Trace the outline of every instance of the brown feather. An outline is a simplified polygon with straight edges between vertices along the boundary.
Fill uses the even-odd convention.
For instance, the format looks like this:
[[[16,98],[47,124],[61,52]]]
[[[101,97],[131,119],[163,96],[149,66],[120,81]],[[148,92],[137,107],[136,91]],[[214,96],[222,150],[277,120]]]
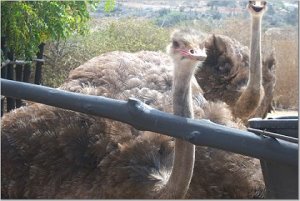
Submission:
[[[91,198],[155,198],[159,195],[168,178],[172,166],[174,142],[172,138],[148,132],[140,132],[125,124],[107,119],[65,110],[35,103],[15,110],[4,115],[2,119],[1,148],[1,176],[2,198]],[[168,56],[162,53],[144,51],[136,53],[114,52],[104,54],[94,58],[72,71],[66,81],[60,88],[64,90],[125,100],[131,97],[139,98],[151,106],[167,112],[172,112],[172,102],[171,97],[172,77],[171,62]],[[263,192],[264,185],[258,160],[240,155],[205,147],[197,147],[194,175],[187,198],[252,198],[256,192]],[[200,103],[194,99],[195,118],[208,118],[218,123],[234,127],[241,127],[239,123],[234,122],[231,113],[226,104],[222,103]],[[196,89],[194,98],[198,96]]]
[[[242,45],[236,40],[223,35],[210,35],[206,41],[207,57],[202,67],[198,69],[195,76],[204,93],[204,97],[208,100],[215,101],[221,101],[226,103],[233,109],[238,99],[245,89],[249,78],[249,51],[248,47]],[[265,117],[272,107],[272,101],[275,82],[275,75],[274,71],[276,64],[274,54],[271,55],[264,58],[262,70],[264,95],[261,103],[251,116],[254,117]],[[236,117],[241,118],[241,115]]]

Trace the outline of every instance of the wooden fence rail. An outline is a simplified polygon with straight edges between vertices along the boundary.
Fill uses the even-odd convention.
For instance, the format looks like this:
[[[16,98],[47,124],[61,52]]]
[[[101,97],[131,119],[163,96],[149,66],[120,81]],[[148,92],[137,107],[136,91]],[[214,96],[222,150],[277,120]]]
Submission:
[[[6,59],[1,63],[1,78],[25,82],[30,82],[30,78],[34,77],[34,84],[41,84],[42,78],[42,66],[44,62],[43,56],[45,43],[41,43],[39,46],[39,51],[36,59],[22,60],[17,60],[12,52],[8,49],[6,44],[5,37],[1,37],[1,48],[3,55]],[[3,116],[4,112],[8,112],[23,105],[22,99],[16,99],[14,98],[1,96],[1,116]],[[33,63],[35,63],[35,75],[31,77],[32,72]]]

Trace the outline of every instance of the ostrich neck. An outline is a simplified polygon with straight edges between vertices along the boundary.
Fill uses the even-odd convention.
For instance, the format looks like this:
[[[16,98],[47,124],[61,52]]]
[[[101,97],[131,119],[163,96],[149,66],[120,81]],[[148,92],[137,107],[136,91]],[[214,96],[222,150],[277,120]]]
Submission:
[[[190,74],[182,72],[174,72],[173,93],[173,113],[176,115],[185,117],[189,118],[193,118],[194,117],[192,103],[192,92],[191,81],[193,74]]]
[[[195,145],[185,141],[176,138],[175,143],[175,151],[172,172],[164,190],[165,190],[165,195],[169,196],[166,198],[184,198],[187,191],[192,178],[195,158]],[[179,72],[178,69],[186,70],[189,68],[183,68],[175,65],[173,88],[173,111],[175,115],[177,115],[189,118],[193,118],[192,98],[191,87],[191,79],[194,73],[191,69],[191,72]]]
[[[251,25],[252,29],[250,49],[249,74],[249,78],[246,89],[242,93],[235,104],[233,110],[233,115],[240,118],[245,122],[249,119],[251,114],[256,110],[260,103],[264,92],[262,86],[262,72],[261,49],[261,23],[262,15],[258,16],[252,16],[252,23]]]
[[[252,33],[250,49],[251,49],[250,54],[250,71],[248,87],[259,90],[262,83],[262,78],[261,80],[262,75],[262,71],[261,48],[261,22],[262,16],[258,16],[260,17],[252,17]]]

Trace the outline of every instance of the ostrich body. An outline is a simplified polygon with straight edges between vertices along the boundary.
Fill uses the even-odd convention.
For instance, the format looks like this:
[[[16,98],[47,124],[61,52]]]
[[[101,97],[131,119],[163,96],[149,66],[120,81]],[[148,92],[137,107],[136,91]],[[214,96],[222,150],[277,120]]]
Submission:
[[[182,198],[186,192],[186,198],[249,198],[262,197],[264,190],[264,185],[259,160],[249,157],[212,148],[197,146],[195,158],[193,163],[193,152],[194,146],[188,143],[155,133],[139,131],[126,124],[107,119],[34,103],[5,114],[2,119],[1,156],[1,176],[2,198],[121,198],[125,199],[136,198]],[[185,70],[179,65],[175,65],[176,69],[172,71],[172,62],[165,54],[154,52],[143,51],[135,53],[115,52],[107,53],[94,58],[70,72],[69,77],[60,89],[86,94],[106,96],[112,98],[126,100],[131,97],[136,97],[151,106],[166,112],[170,112],[192,118],[194,110],[195,118],[205,118],[230,127],[245,128],[239,124],[234,122],[227,104],[207,102],[202,96],[201,91],[197,86],[188,84],[189,79],[187,75],[184,84],[177,85],[171,80],[180,81],[177,76],[183,73],[190,76],[193,69],[192,65]],[[174,60],[188,64],[190,56],[186,55],[191,48],[199,44],[194,42],[197,37],[192,37],[184,31],[173,35],[175,37],[169,51]],[[178,159],[182,153],[176,154],[177,145],[186,147],[185,153],[188,157],[183,161]],[[174,50],[177,45],[182,48],[187,45],[187,51],[180,52]],[[182,86],[187,93],[180,93]],[[185,177],[180,177],[183,168]],[[190,64],[198,64],[193,59]],[[182,168],[188,159],[187,167]],[[185,106],[177,105],[183,101]],[[178,161],[181,167],[175,166]],[[178,184],[173,186],[172,181]],[[181,41],[179,36],[184,37]],[[194,107],[192,111],[191,102]],[[194,162],[194,172],[192,167]]]
[[[119,123],[118,129],[126,134],[114,135],[101,119],[81,114],[71,115],[72,112],[36,104],[16,110],[12,116],[8,115],[3,118],[2,154],[7,156],[2,158],[2,184],[4,197],[21,198],[108,198],[116,197],[121,198],[183,198],[187,191],[192,177],[195,158],[195,145],[175,138],[174,151],[174,160],[170,150],[158,149],[166,141],[164,137],[146,132],[134,139],[131,132]],[[191,88],[191,80],[198,63],[206,58],[206,52],[199,49],[200,38],[194,34],[189,34],[185,31],[178,31],[172,35],[172,44],[169,51],[175,63],[173,87],[173,106],[174,114],[192,118],[193,116]],[[23,126],[20,130],[8,120],[15,120],[18,126]],[[131,147],[140,146],[139,150],[130,151]],[[127,152],[131,152],[131,156],[126,158]],[[135,143],[145,144],[144,148]],[[30,125],[23,124],[25,119]],[[158,172],[159,168],[163,168],[162,173]],[[147,156],[138,156],[145,152]],[[153,142],[159,144],[152,147]],[[140,164],[146,161],[150,164]],[[31,114],[34,119],[29,120]],[[101,136],[101,131],[106,135]],[[13,119],[15,113],[17,119]],[[138,81],[132,79],[133,83]],[[136,184],[131,184],[134,180]],[[13,155],[9,154],[14,151]],[[18,169],[22,170],[17,173]]]
[[[275,82],[275,72],[274,74],[275,62],[274,55],[272,54],[268,56],[263,60],[263,65],[261,62],[260,32],[262,15],[265,12],[266,6],[263,2],[261,9],[253,10],[254,1],[248,5],[248,9],[252,17],[252,35],[250,51],[247,47],[243,46],[237,41],[226,36],[218,35],[212,35],[208,37],[205,45],[208,50],[206,59],[203,65],[196,73],[196,78],[204,93],[204,97],[209,100],[215,101],[220,100],[226,102],[233,111],[234,116],[240,118],[245,122],[252,117],[265,117],[270,110]],[[249,57],[249,51],[250,53],[250,60]]]

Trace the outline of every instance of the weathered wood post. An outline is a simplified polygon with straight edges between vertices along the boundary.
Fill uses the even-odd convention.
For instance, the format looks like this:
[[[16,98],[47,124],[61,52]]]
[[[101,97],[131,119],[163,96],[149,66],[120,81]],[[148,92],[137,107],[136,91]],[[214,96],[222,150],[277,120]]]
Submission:
[[[7,53],[8,49],[7,51],[6,39],[3,35],[1,38],[1,49],[4,57],[7,58]],[[6,80],[7,76],[7,67],[6,65],[2,67],[1,68],[1,78],[5,78]],[[3,116],[4,112],[4,108],[5,98],[4,96],[1,96],[1,116]]]
[[[15,69],[16,77],[16,81],[23,81],[23,62],[19,62],[21,63],[16,63]],[[16,108],[18,108],[22,106],[22,101],[23,100],[19,99],[14,100],[16,101]]]
[[[34,83],[40,85],[42,82],[42,65],[45,63],[42,61],[43,57],[45,43],[41,43],[38,47],[39,47],[39,52],[37,54],[36,71],[35,69],[35,79]]]
[[[32,64],[31,63],[27,63],[24,65],[23,78],[23,82],[25,82],[29,83],[29,81],[31,73],[31,69],[32,65],[31,67]],[[32,61],[31,57],[30,59],[29,57],[28,61]]]
[[[8,50],[6,43],[6,37],[2,36],[1,39],[1,48],[4,58],[7,58]],[[6,80],[7,76],[7,65],[3,66],[1,66],[1,78],[5,78]]]
[[[14,64],[11,63],[7,65],[7,79],[12,80],[14,80]],[[7,97],[7,112],[9,112],[14,109],[15,109],[16,105],[15,100],[14,98]],[[8,54],[8,58],[10,61],[14,61],[15,60],[13,52],[10,51]]]

